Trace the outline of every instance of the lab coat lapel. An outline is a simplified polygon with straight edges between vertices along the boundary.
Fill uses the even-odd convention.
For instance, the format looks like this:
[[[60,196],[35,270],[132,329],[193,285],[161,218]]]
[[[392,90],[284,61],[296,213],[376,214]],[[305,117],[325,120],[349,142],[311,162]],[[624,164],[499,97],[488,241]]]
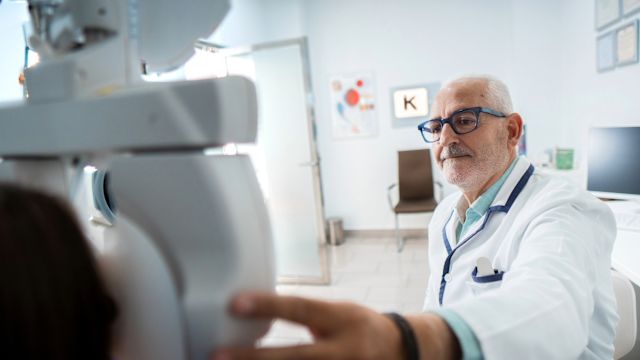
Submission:
[[[524,158],[520,157],[517,162],[514,168],[501,188],[486,213],[473,226],[469,228],[464,236],[460,240],[456,239],[456,247],[464,245],[468,241],[473,241],[473,237],[483,230],[493,212],[501,211],[507,213],[511,205],[509,201],[513,202],[521,190],[518,186],[530,167],[530,162]],[[455,237],[457,220],[457,214],[454,214],[455,220],[454,226],[449,223],[447,236],[451,234]],[[454,222],[452,218],[451,222]]]
[[[457,245],[458,241],[456,234],[456,228],[459,221],[458,215],[457,215],[455,210],[452,210],[451,214],[443,227],[442,231],[443,241],[448,254],[450,254]]]

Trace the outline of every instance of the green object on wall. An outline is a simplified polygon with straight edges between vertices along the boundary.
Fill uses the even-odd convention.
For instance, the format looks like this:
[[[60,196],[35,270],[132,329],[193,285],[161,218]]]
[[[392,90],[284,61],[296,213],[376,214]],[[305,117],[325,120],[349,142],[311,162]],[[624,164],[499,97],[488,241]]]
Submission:
[[[573,169],[574,157],[574,150],[570,149],[556,148],[555,153],[555,163],[557,169],[568,170]]]

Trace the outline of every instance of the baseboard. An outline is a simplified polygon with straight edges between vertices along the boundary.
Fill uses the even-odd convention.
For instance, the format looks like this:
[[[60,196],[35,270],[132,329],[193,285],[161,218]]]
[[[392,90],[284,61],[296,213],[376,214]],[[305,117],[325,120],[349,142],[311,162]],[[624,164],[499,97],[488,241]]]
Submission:
[[[375,229],[355,230],[351,230],[345,229],[344,232],[345,237],[350,238],[395,238],[396,234],[394,229]],[[426,239],[428,235],[427,229],[400,229],[399,232],[400,236],[404,238],[419,238]]]

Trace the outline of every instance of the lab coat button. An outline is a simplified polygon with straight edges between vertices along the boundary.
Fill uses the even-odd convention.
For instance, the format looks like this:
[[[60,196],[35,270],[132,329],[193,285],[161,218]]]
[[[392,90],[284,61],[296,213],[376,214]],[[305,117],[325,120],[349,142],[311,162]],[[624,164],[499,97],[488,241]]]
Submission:
[[[444,279],[446,282],[450,282],[452,278],[451,274],[449,273],[448,273],[444,275]]]

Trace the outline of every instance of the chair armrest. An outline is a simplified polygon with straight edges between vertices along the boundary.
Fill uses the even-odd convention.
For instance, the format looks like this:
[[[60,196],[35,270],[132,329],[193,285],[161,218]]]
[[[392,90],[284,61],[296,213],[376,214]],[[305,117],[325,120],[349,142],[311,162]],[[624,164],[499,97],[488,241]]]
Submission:
[[[389,185],[387,189],[387,198],[389,206],[392,212],[393,210],[394,212],[394,206],[391,194],[393,189],[397,186],[397,183],[392,183],[394,184]]]

